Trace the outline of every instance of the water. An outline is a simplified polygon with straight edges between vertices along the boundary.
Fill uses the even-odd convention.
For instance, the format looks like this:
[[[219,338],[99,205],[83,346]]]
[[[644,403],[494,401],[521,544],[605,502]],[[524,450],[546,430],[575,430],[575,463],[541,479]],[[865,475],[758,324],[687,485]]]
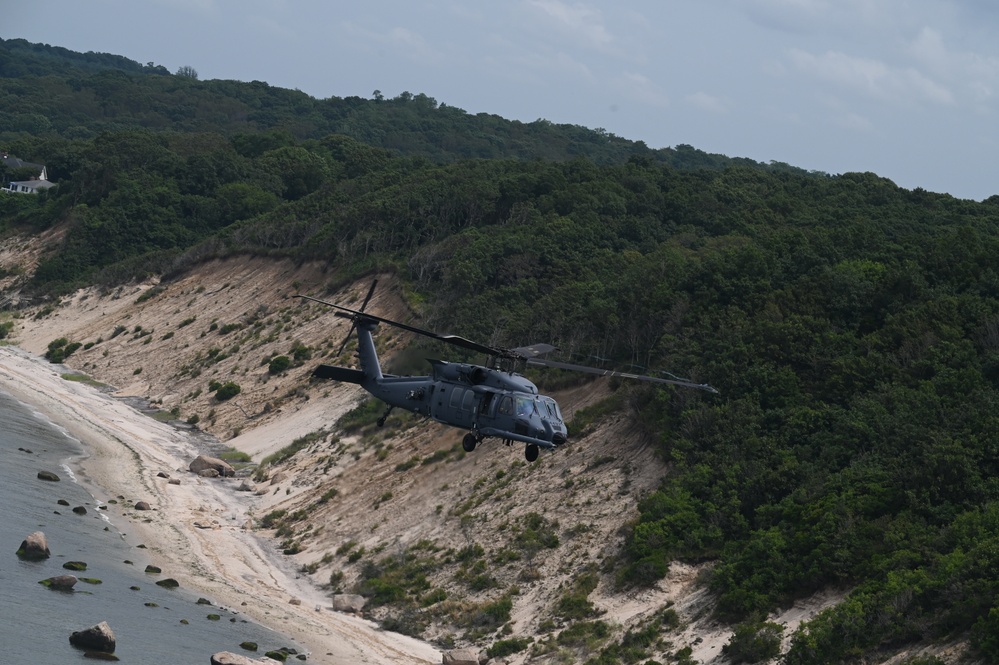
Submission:
[[[246,640],[259,643],[258,656],[269,650],[295,645],[285,638],[226,609],[197,603],[198,598],[180,589],[168,590],[154,584],[163,577],[144,573],[147,560],[142,549],[128,545],[85,488],[74,480],[72,464],[85,453],[80,443],[0,391],[0,614],[0,664],[60,665],[95,662],[69,643],[69,634],[107,620],[117,639],[116,655],[122,663],[137,665],[187,664],[206,665],[214,652],[229,651],[255,657],[238,646]],[[36,530],[46,534],[52,557],[41,562],[23,561],[15,554],[24,538]],[[100,585],[79,581],[72,592],[54,591],[38,582],[64,573],[100,580]],[[67,561],[86,561],[87,571],[75,572],[62,568]],[[62,479],[57,483],[36,478],[42,470],[53,471]],[[74,514],[73,507],[85,506],[87,515]],[[209,613],[221,615],[218,621],[208,620]]]

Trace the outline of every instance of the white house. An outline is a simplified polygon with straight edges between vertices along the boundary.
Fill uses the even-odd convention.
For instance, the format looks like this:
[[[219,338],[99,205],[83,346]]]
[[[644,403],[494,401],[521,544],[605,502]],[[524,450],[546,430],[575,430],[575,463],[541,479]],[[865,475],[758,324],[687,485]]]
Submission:
[[[37,180],[19,181],[11,181],[6,191],[31,194],[36,194],[44,190],[57,186],[56,184],[43,179],[35,179]]]
[[[57,185],[47,180],[47,171],[45,165],[35,163],[27,162],[18,158],[8,156],[5,151],[0,154],[0,161],[9,169],[17,169],[26,167],[36,169],[39,173],[38,177],[23,181],[12,181],[2,190],[19,193],[36,194]]]

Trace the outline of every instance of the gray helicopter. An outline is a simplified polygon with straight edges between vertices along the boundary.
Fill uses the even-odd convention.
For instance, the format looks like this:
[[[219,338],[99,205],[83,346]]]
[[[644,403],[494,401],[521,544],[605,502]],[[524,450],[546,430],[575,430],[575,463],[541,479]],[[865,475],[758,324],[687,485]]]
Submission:
[[[486,438],[495,437],[510,445],[515,441],[525,443],[525,457],[530,463],[538,459],[540,448],[555,449],[567,442],[567,429],[560,407],[553,398],[540,394],[535,384],[513,370],[521,366],[541,366],[685,387],[718,393],[712,386],[675,378],[670,379],[620,372],[542,359],[542,355],[557,350],[552,345],[540,344],[510,349],[491,347],[454,335],[442,335],[364,312],[377,284],[377,280],[372,285],[359,310],[304,295],[294,296],[336,308],[334,315],[352,321],[351,329],[341,348],[341,353],[353,331],[357,331],[359,369],[320,365],[313,372],[313,377],[357,384],[389,406],[377,422],[380,427],[394,408],[401,408],[468,431],[463,438],[463,450],[471,452]],[[486,354],[486,365],[458,363],[429,359],[432,374],[425,376],[396,376],[383,373],[371,334],[380,322],[465,349]]]

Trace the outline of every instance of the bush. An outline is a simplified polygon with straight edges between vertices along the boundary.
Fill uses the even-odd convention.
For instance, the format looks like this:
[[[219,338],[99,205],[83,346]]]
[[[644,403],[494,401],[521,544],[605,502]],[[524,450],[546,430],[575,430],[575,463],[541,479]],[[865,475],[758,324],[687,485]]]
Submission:
[[[512,599],[508,596],[504,596],[494,601],[486,604],[482,606],[477,614],[473,618],[473,625],[495,628],[510,620],[510,616],[513,606]]]
[[[78,342],[67,343],[66,338],[61,338],[50,343],[45,356],[51,363],[57,364],[62,362],[83,345]]]
[[[504,640],[498,640],[486,650],[486,654],[491,658],[502,658],[525,650],[531,644],[531,640],[527,638],[513,638]]]
[[[215,394],[216,400],[223,401],[233,398],[241,392],[241,388],[236,382],[226,382],[218,387]]]
[[[312,349],[299,341],[295,341],[291,349],[291,352],[296,362],[301,363],[312,358]]]
[[[780,652],[783,635],[783,627],[775,622],[748,621],[736,626],[732,637],[728,643],[722,647],[722,653],[728,656],[733,663],[757,663],[766,662],[778,656]]]
[[[271,359],[268,365],[268,370],[269,374],[274,375],[278,374],[288,369],[291,365],[291,360],[288,356],[280,355]]]

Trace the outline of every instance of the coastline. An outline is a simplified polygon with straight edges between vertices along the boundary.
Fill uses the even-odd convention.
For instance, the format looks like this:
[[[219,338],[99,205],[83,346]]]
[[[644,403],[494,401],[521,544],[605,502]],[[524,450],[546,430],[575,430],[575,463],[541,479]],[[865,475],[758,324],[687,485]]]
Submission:
[[[251,515],[258,499],[250,492],[236,492],[241,479],[201,479],[186,469],[198,452],[191,437],[84,383],[63,380],[57,365],[14,346],[0,346],[0,390],[37,410],[81,442],[87,453],[75,470],[79,481],[100,503],[116,502],[108,505],[108,516],[121,528],[129,545],[146,547],[145,554],[185,588],[291,639],[306,650],[309,663],[367,663],[378,665],[440,663],[440,651],[422,641],[377,629],[375,623],[329,610],[329,599],[306,579],[300,578],[271,546],[253,533]],[[139,500],[148,502],[153,510],[139,512],[131,508]],[[172,486],[161,472],[181,482]]]

